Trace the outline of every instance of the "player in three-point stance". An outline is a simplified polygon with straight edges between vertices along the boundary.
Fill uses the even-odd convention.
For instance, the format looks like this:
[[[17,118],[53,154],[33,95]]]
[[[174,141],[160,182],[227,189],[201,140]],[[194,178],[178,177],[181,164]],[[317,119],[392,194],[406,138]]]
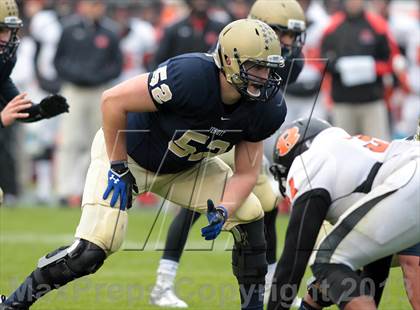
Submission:
[[[386,280],[391,255],[420,242],[420,203],[418,193],[420,178],[420,142],[399,140],[390,143],[370,137],[361,135],[353,137],[340,128],[332,127],[327,123],[316,119],[296,120],[286,126],[278,138],[274,153],[274,164],[271,170],[279,182],[281,192],[292,201],[292,212],[287,231],[285,245],[273,280],[268,309],[289,309],[292,301],[297,292],[324,219],[332,224],[333,228],[319,244],[312,269],[317,282],[311,288],[317,292],[317,296],[322,296],[321,292],[342,309],[375,309],[382,294],[380,283]],[[300,309],[319,309],[325,300],[315,300],[318,304],[309,303],[304,299]],[[371,279],[370,286],[362,281],[362,277]],[[363,274],[359,275],[355,271],[364,266]],[[370,293],[374,298],[366,298]]]
[[[242,309],[263,309],[264,278],[267,270],[263,225],[263,211],[257,198],[251,192],[259,174],[262,155],[262,141],[278,129],[284,120],[286,108],[279,89],[280,79],[275,70],[284,65],[278,38],[272,28],[263,22],[249,19],[232,22],[220,32],[215,54],[186,54],[168,60],[151,73],[138,76],[104,92],[102,103],[103,127],[97,134],[92,144],[91,160],[83,196],[81,219],[75,234],[76,241],[70,246],[59,248],[40,259],[37,267],[0,307],[1,310],[26,309],[50,290],[98,270],[108,256],[119,249],[124,239],[133,194],[151,191],[183,207],[207,214],[209,225],[201,229],[206,240],[215,239],[222,229],[233,232],[235,241],[232,259],[233,272],[239,282]],[[216,156],[230,150],[235,145],[235,172]]]

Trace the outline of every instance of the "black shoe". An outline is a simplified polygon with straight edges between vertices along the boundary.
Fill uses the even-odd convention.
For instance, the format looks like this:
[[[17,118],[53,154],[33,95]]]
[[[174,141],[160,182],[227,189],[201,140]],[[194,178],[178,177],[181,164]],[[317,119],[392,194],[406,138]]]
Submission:
[[[3,303],[6,301],[6,296],[4,295],[0,295],[0,310],[28,310],[30,309],[26,307],[22,307],[18,305],[7,305]]]

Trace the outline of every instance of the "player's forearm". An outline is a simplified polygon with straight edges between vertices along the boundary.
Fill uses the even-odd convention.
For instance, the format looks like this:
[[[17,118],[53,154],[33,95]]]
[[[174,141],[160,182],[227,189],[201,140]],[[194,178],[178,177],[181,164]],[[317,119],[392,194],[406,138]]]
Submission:
[[[126,138],[125,134],[127,113],[121,106],[116,103],[112,96],[107,92],[105,92],[102,97],[102,103],[101,107],[102,111],[102,123],[107,153],[110,161],[124,160],[125,162],[127,159],[126,142]]]
[[[227,210],[230,217],[237,210],[241,206],[252,191],[256,183],[258,175],[254,173],[250,173],[246,174],[235,174],[230,178],[228,179],[222,200],[219,204],[223,205]]]

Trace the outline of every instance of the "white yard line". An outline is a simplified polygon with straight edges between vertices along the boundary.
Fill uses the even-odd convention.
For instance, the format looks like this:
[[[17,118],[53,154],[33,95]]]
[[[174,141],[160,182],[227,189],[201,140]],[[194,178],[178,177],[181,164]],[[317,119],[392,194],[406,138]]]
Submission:
[[[47,234],[15,233],[11,234],[7,233],[5,234],[0,234],[0,245],[21,244],[39,244],[60,246],[62,245],[71,244],[74,238],[72,234]],[[212,250],[219,251],[223,251],[227,249],[231,249],[232,237],[223,236],[219,241],[214,243],[203,240],[202,241],[196,240],[187,242],[186,251],[208,251]],[[151,239],[145,247],[144,246],[144,241],[126,240],[123,245],[122,249],[129,251],[141,251],[143,247],[145,251],[158,251],[163,252],[165,241],[161,240],[157,241]]]

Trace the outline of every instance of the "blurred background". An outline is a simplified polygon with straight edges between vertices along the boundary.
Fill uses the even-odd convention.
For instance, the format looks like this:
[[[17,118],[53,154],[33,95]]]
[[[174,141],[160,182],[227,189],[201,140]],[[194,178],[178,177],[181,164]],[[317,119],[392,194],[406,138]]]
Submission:
[[[79,207],[89,160],[89,148],[94,134],[100,125],[100,115],[99,104],[102,91],[123,80],[153,69],[168,58],[186,52],[206,52],[216,43],[219,30],[232,20],[246,17],[254,1],[250,0],[161,0],[110,0],[106,1],[84,0],[17,0],[24,26],[20,34],[21,42],[18,52],[18,62],[11,77],[21,91],[26,91],[34,102],[38,102],[49,93],[59,92],[68,98],[71,113],[49,120],[26,125],[16,124],[13,128],[12,148],[0,148],[0,158],[11,158],[10,169],[0,171],[0,187],[4,190],[6,207],[19,204],[55,207]],[[385,18],[391,36],[398,46],[398,51],[393,56],[393,71],[380,77],[384,87],[383,106],[386,112],[386,118],[379,118],[373,113],[367,111],[369,123],[383,122],[386,129],[380,138],[387,139],[400,138],[414,133],[420,112],[420,38],[419,1],[413,0],[365,0],[366,9]],[[308,115],[316,98],[315,115],[322,117],[337,125],[345,127],[335,115],[339,112],[335,107],[331,78],[323,75],[324,68],[318,64],[326,62],[319,59],[322,48],[322,35],[331,22],[334,14],[343,9],[344,0],[299,0],[305,11],[307,22],[307,36],[303,52],[305,56],[305,68],[294,87],[285,90],[289,113],[288,120]],[[109,78],[105,71],[92,74],[86,64],[96,58],[86,60],[75,56],[76,51],[84,49],[84,39],[94,40],[94,44],[110,51],[115,55],[117,78]],[[151,194],[145,194],[138,198],[138,205],[154,207],[160,200]],[[110,42],[97,31],[99,25],[117,34],[118,42]],[[72,38],[67,34],[76,20],[85,22],[85,32],[74,33]],[[321,93],[308,91],[308,82],[315,77],[322,80]],[[80,81],[85,72],[92,75],[89,81]],[[367,133],[366,128],[362,128],[352,134]],[[110,67],[109,61],[103,60],[103,67]],[[74,134],[80,126],[82,134]]]

